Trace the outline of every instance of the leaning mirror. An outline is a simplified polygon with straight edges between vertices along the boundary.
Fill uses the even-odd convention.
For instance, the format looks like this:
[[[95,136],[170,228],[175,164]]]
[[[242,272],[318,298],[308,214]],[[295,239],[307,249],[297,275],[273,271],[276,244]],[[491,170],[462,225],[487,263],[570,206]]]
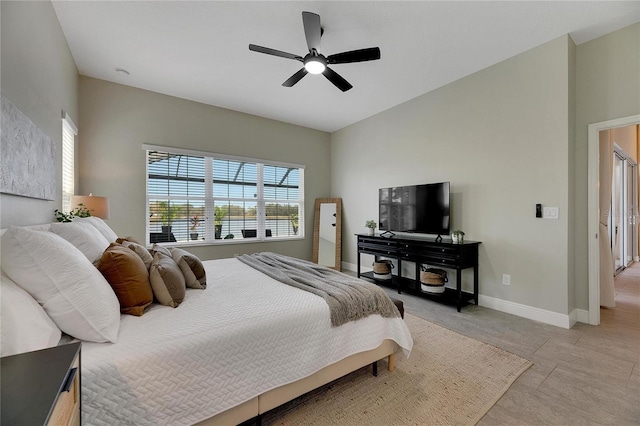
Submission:
[[[313,262],[341,271],[341,211],[342,207],[340,198],[320,198],[315,201],[314,235]]]

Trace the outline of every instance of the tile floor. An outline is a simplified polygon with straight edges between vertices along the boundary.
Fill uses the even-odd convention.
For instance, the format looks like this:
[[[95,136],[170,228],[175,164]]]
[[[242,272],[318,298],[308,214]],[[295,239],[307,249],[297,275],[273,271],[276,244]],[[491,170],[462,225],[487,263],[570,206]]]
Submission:
[[[458,314],[454,308],[387,289],[392,297],[402,299],[408,312],[473,338],[499,347],[533,361],[534,365],[521,376],[478,424],[482,426],[503,425],[640,425],[640,265],[635,264],[616,277],[616,309],[601,309],[601,326],[591,326],[580,323],[568,330],[473,305],[467,306]]]

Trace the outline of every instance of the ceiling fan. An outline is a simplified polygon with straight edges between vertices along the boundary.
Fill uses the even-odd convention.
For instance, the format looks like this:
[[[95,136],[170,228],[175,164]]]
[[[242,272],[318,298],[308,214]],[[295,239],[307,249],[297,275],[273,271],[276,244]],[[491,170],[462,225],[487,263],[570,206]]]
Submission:
[[[327,66],[329,65],[368,61],[380,59],[380,49],[377,47],[361,49],[325,56],[319,53],[320,43],[321,37],[324,32],[320,23],[320,15],[309,12],[302,12],[304,30],[309,53],[303,57],[289,53],[273,49],[252,44],[249,44],[249,49],[253,51],[280,57],[297,60],[304,64],[303,68],[294,74],[281,85],[287,87],[291,87],[303,78],[307,73],[316,74],[322,74],[338,88],[344,92],[354,87],[337,73]]]

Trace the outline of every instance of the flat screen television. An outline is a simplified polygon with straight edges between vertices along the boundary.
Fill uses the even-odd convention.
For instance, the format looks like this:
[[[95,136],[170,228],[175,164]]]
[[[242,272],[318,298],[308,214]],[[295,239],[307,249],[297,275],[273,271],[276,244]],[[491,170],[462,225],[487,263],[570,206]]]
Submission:
[[[445,182],[428,184],[387,188],[379,188],[379,229],[383,231],[389,231],[445,235],[450,233],[450,182]]]

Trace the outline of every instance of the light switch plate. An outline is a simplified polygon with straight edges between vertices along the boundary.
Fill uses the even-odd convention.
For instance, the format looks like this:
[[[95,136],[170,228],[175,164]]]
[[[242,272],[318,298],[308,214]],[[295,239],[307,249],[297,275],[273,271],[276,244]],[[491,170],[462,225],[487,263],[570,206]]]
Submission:
[[[559,217],[559,208],[557,207],[543,207],[543,218],[546,219],[558,219]]]

